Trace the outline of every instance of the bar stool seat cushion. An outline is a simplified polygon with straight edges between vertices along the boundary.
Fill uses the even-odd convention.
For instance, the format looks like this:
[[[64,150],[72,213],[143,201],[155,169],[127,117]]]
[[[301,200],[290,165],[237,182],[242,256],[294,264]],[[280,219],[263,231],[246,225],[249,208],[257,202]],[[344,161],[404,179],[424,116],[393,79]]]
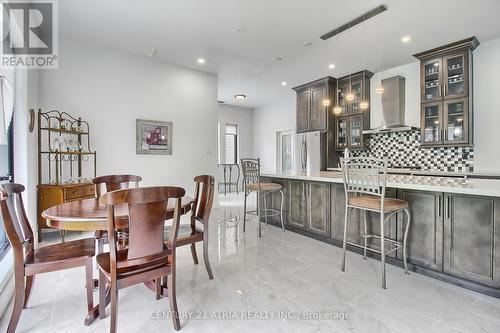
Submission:
[[[273,191],[282,189],[282,185],[275,183],[251,183],[246,185],[246,189],[249,190],[255,191],[259,190],[259,184],[260,186],[260,190],[263,191]]]
[[[360,196],[354,197],[349,198],[349,205],[354,206],[357,208],[365,209],[376,210],[380,211],[381,205],[381,198],[376,196]],[[399,199],[389,198],[385,198],[384,203],[384,212],[390,212],[408,208],[408,202]]]

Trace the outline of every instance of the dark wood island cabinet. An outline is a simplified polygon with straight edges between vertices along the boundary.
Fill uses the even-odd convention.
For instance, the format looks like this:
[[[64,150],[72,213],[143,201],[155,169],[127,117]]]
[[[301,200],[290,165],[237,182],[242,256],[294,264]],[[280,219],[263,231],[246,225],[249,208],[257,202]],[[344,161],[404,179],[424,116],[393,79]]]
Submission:
[[[387,196],[402,199],[409,202],[411,218],[407,249],[409,268],[414,271],[483,293],[500,298],[500,220],[500,197],[453,193],[400,187],[387,189]],[[341,247],[343,234],[345,200],[344,187],[340,179],[321,181],[315,178],[308,180],[306,176],[295,177],[275,175],[264,175],[262,180],[282,183],[285,189],[285,207],[284,220],[286,229]],[[359,238],[363,230],[363,216],[358,212],[352,212],[348,226],[348,239]],[[392,223],[393,228],[386,229],[386,235],[401,240],[403,236],[402,223]],[[367,213],[368,232],[379,230],[379,218],[377,214]],[[403,267],[402,250],[389,255],[388,263]],[[357,245],[347,246],[350,251],[362,253],[361,239],[357,239]],[[267,204],[274,208],[278,207],[281,199],[276,196],[268,199]],[[277,217],[269,220],[270,224],[281,225]],[[393,218],[403,221],[403,215],[398,215]],[[379,254],[369,253],[372,257],[378,258]]]

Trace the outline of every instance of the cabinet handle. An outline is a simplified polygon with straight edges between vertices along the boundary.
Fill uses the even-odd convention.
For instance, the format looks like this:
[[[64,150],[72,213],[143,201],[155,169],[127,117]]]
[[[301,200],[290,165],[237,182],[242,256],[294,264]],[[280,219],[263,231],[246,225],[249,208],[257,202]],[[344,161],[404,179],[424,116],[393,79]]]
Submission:
[[[441,218],[442,216],[442,208],[441,204],[442,204],[441,200],[441,196],[438,196],[438,217]]]
[[[443,96],[446,96],[446,84],[444,84],[443,87]]]
[[[450,205],[451,207],[450,197],[448,196],[446,197],[445,206],[445,210],[446,214],[445,218],[448,219],[449,219],[451,214],[450,213]]]
[[[443,86],[441,84],[438,90],[438,97],[442,97]]]
[[[447,210],[448,215],[448,219],[452,218],[451,217],[451,198],[452,197],[448,196],[448,212]]]

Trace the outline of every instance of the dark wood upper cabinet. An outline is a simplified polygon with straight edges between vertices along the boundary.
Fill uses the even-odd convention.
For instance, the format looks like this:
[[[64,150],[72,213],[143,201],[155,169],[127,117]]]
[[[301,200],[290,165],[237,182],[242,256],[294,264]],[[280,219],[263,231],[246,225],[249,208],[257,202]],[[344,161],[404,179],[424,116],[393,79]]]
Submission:
[[[342,109],[341,115],[336,115],[335,150],[342,150],[346,148],[353,149],[362,149],[366,148],[366,136],[361,132],[370,128],[370,80],[374,73],[365,70],[365,71],[358,72],[342,78],[338,79],[338,84],[337,97],[335,101]],[[355,98],[349,102],[347,97],[348,94],[352,94]],[[369,102],[367,107],[363,108],[363,101]]]
[[[421,144],[425,146],[473,146],[472,65],[472,51],[480,44],[476,38],[472,37],[451,44],[413,55],[421,61],[420,71],[421,87]]]
[[[297,133],[311,132],[316,131],[327,131],[329,127],[329,114],[333,108],[334,100],[334,95],[336,79],[331,77],[327,77],[293,88],[297,94],[296,127]]]
[[[297,93],[297,103],[296,124],[297,132],[305,132],[309,131],[309,122],[311,105],[310,100],[311,93],[310,90],[305,90]]]

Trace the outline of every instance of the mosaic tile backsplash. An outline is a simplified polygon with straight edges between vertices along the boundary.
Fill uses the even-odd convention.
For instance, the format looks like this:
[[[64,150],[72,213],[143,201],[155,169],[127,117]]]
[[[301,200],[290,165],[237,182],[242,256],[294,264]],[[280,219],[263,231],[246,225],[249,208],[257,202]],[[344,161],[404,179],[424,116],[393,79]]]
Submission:
[[[389,167],[394,168],[420,168],[425,171],[467,172],[473,172],[473,167],[474,149],[470,147],[421,147],[420,142],[420,131],[416,130],[401,132],[372,134],[369,139],[369,148],[364,151],[353,151],[353,155],[360,156],[367,156],[379,158],[388,158]]]

